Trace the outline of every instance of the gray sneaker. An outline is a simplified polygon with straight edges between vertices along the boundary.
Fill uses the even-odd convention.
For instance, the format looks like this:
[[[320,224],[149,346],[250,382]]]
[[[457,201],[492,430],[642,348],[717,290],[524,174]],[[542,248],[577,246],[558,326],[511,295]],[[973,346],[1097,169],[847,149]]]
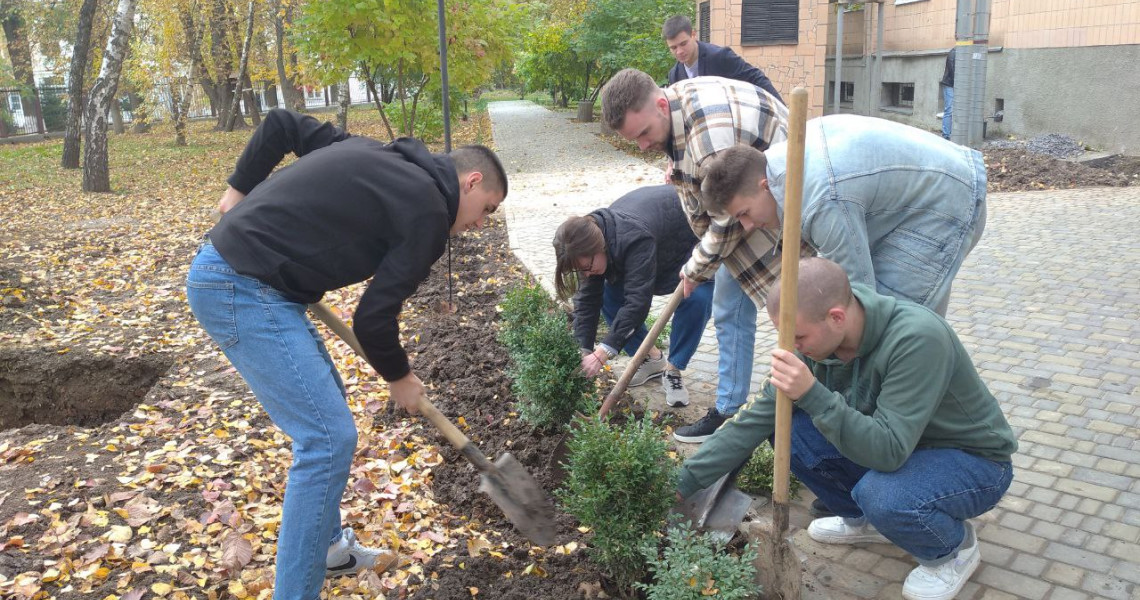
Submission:
[[[662,374],[665,370],[667,362],[664,353],[657,359],[647,358],[638,369],[632,377],[627,387],[637,387],[643,385],[654,377]]]
[[[667,370],[663,373],[662,382],[665,392],[666,404],[671,407],[682,407],[689,405],[689,395],[687,390],[684,385],[680,371],[676,370]]]

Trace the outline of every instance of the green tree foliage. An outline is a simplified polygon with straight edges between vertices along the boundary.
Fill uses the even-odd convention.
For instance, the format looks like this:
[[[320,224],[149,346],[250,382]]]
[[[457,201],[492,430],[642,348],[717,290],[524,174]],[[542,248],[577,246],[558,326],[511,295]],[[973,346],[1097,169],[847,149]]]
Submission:
[[[743,600],[757,597],[762,590],[754,582],[756,571],[754,564],[757,555],[756,548],[750,545],[738,556],[727,553],[723,544],[710,534],[694,532],[687,522],[670,527],[665,546],[659,555],[656,540],[646,540],[641,549],[643,556],[648,560],[653,576],[653,583],[637,583],[637,587],[645,591],[647,600],[702,600],[709,597],[727,600]]]
[[[736,484],[738,488],[747,493],[757,495],[771,495],[773,484],[774,451],[769,443],[765,440],[755,451],[737,477]],[[789,481],[789,495],[794,498],[798,496],[802,484],[793,474]]]
[[[294,32],[294,41],[304,60],[306,72],[311,79],[328,84],[342,82],[352,72],[367,80],[377,72],[395,72],[397,89],[394,103],[398,103],[398,135],[416,134],[416,114],[422,95],[438,96],[441,84],[438,38],[437,3],[430,0],[325,0],[306,4]],[[511,0],[463,0],[446,3],[449,84],[457,94],[469,93],[490,79],[496,67],[514,52],[515,32],[521,24],[524,12]],[[382,103],[378,107],[387,120]]]
[[[674,502],[677,468],[676,462],[668,454],[664,431],[647,419],[632,419],[621,426],[592,418],[575,420],[575,434],[568,443],[569,451],[566,480],[556,494],[566,511],[593,530],[589,555],[611,575],[624,595],[633,596],[633,583],[640,581],[646,573],[647,561],[641,550],[647,543],[655,545],[658,532],[664,527],[667,515]]]

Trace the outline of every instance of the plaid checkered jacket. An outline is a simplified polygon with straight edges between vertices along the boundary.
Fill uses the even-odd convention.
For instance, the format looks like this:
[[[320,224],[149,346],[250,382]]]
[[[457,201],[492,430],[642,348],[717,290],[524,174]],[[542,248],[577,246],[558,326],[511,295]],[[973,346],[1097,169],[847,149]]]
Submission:
[[[678,192],[691,227],[700,240],[684,269],[686,276],[699,282],[710,279],[722,261],[757,305],[764,306],[768,291],[780,274],[779,232],[757,229],[746,236],[742,226],[735,219],[710,215],[704,207],[700,189],[700,169],[704,161],[717,152],[739,144],[750,145],[762,151],[787,138],[788,108],[768,93],[748,83],[719,77],[700,77],[681,81],[663,89],[671,109],[672,133],[671,147],[666,150],[674,165],[670,177]],[[805,244],[801,251],[801,255],[812,255],[815,251]]]

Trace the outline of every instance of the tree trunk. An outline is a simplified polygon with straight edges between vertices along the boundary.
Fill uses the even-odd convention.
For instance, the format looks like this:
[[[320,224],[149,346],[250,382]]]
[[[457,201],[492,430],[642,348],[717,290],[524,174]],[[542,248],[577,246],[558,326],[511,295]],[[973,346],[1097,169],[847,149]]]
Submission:
[[[211,5],[209,20],[211,47],[213,85],[217,101],[217,118],[216,130],[226,130],[232,117],[235,121],[234,127],[244,128],[247,126],[239,111],[235,116],[231,111],[235,89],[240,89],[241,79],[234,80],[231,76],[234,67],[229,44],[229,32],[234,30],[237,25],[232,17],[227,0],[214,0]]]
[[[285,107],[294,110],[304,110],[304,99],[292,78],[288,76],[286,65],[286,29],[291,25],[293,10],[291,3],[283,8],[281,0],[272,0],[271,7],[274,17],[274,26],[277,51],[276,62],[279,82]],[[290,51],[289,56],[295,65],[295,54]]]
[[[339,85],[339,96],[337,116],[338,125],[343,131],[348,131],[348,111],[351,101],[349,86],[349,81],[347,80]]]
[[[118,98],[114,98],[110,108],[111,109],[112,129],[113,133],[120,135],[125,133],[125,129],[121,106],[121,100]]]
[[[121,69],[129,44],[136,0],[119,0],[111,33],[105,50],[99,75],[91,90],[85,117],[83,191],[110,192],[106,121],[111,105],[115,102]]]
[[[361,72],[366,74],[366,78],[367,85],[372,94],[373,100],[382,118],[382,121],[389,137],[389,141],[393,141],[395,136],[385,110],[381,97],[377,92],[374,80],[370,75],[372,71],[366,63],[361,63]]]
[[[171,79],[170,86],[171,107],[172,117],[175,133],[175,146],[187,146],[186,131],[186,105],[185,101],[191,94],[183,94],[182,89],[182,84]]]
[[[244,96],[246,107],[246,115],[250,117],[252,126],[255,128],[259,126],[261,122],[260,109],[260,104],[255,93],[252,81],[248,73],[244,78],[246,90]]]
[[[12,64],[13,74],[21,88],[20,96],[26,120],[30,112],[35,116],[35,125],[38,132],[43,133],[44,129],[42,118],[38,116],[37,101],[34,93],[35,85],[30,42],[27,36],[28,28],[23,15],[24,6],[22,0],[0,0],[0,21],[7,44],[9,58]]]
[[[267,107],[271,109],[276,108],[279,106],[277,95],[277,86],[273,84],[266,84],[265,97]]]
[[[91,34],[98,0],[84,0],[80,10],[75,42],[69,74],[68,105],[62,162],[62,168],[79,168],[81,115],[83,110],[83,87],[91,42]]]
[[[233,130],[237,120],[241,117],[240,103],[246,78],[246,73],[248,65],[248,60],[254,26],[255,8],[254,0],[249,1],[247,15],[247,25],[241,53],[238,75],[236,79],[232,103],[230,109],[230,119],[226,124],[225,131],[229,132]]]

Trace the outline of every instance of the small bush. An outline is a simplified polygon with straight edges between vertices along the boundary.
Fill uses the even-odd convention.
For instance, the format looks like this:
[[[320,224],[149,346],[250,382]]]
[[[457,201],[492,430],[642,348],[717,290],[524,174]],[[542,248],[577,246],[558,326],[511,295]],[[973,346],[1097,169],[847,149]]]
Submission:
[[[607,571],[623,594],[633,594],[633,584],[645,576],[647,564],[640,550],[645,543],[655,541],[675,500],[677,462],[668,455],[664,431],[648,420],[631,420],[620,426],[595,419],[577,419],[575,435],[568,443],[567,478],[556,494],[566,511],[594,531],[589,545],[591,558]]]
[[[554,310],[556,306],[552,299],[540,286],[529,283],[508,291],[501,305],[501,326],[499,334],[499,340],[513,356],[523,351],[523,344],[525,333],[531,328],[541,315]]]
[[[568,424],[576,412],[592,413],[598,411],[594,383],[581,372],[581,358],[564,316],[560,311],[540,313],[527,329],[519,333],[522,338],[522,350],[510,354],[514,363],[510,373],[513,380],[512,387],[519,400],[519,413],[523,419],[539,427],[561,429]]]
[[[749,494],[770,496],[772,492],[773,476],[774,451],[768,442],[764,441],[755,451],[737,477],[736,484],[739,489]],[[802,483],[791,474],[789,482],[789,497],[794,498],[798,497]]]
[[[761,590],[754,582],[756,571],[754,563],[758,553],[753,545],[746,546],[738,557],[727,553],[722,544],[709,534],[694,532],[687,522],[670,527],[666,545],[660,554],[655,540],[648,540],[642,545],[641,552],[648,562],[654,578],[651,584],[637,583],[637,587],[645,591],[647,600],[702,600],[708,596],[728,600],[740,600],[757,597]]]

